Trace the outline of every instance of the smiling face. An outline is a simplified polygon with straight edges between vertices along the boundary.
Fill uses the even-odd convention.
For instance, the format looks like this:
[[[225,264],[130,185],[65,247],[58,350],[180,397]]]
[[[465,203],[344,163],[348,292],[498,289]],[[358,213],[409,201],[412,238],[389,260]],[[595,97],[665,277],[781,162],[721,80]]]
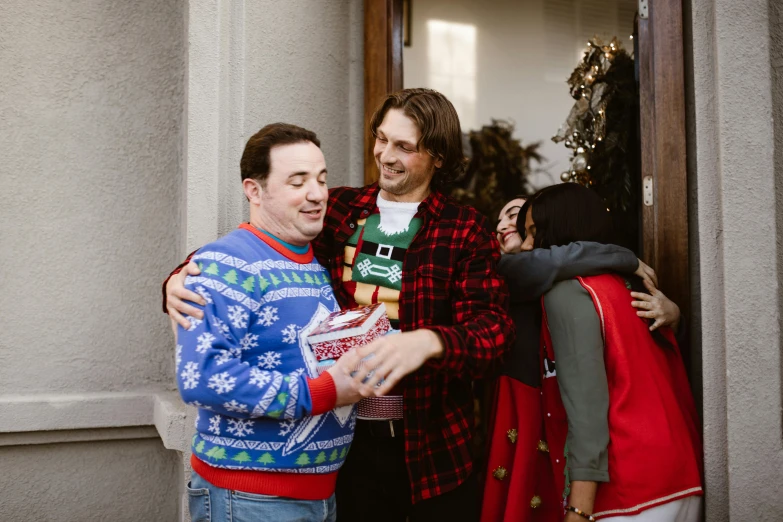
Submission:
[[[517,217],[520,210],[525,201],[523,198],[517,198],[508,202],[499,213],[498,220],[498,224],[496,228],[497,237],[500,244],[501,252],[505,254],[511,254],[520,252],[522,243],[522,239],[517,229]]]
[[[434,158],[420,146],[421,132],[416,123],[399,109],[389,109],[377,129],[374,150],[374,155],[379,172],[379,183],[382,198],[390,201],[409,202],[423,201],[430,191],[430,185],[436,168],[440,168],[441,160]]]
[[[284,241],[295,245],[304,246],[322,231],[328,193],[326,182],[327,173],[324,156],[320,148],[310,141],[273,147],[269,152],[270,164],[269,175],[263,183],[253,179],[246,179],[242,182],[251,207],[251,223]]]

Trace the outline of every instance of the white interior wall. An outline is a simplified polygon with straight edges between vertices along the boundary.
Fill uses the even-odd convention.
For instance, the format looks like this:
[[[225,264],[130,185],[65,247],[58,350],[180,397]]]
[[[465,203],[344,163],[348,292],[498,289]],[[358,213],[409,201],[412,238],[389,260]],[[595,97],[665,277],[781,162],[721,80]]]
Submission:
[[[597,36],[607,40],[616,35],[631,53],[631,36],[637,0],[413,0],[411,46],[403,49],[404,87],[430,87],[439,89],[454,102],[465,130],[477,129],[494,119],[512,119],[516,124],[515,136],[525,144],[542,140],[541,151],[548,161],[545,165],[552,176],[537,176],[533,183],[540,187],[559,181],[559,174],[568,167],[570,154],[563,144],[554,144],[551,139],[567,116],[573,104],[566,81],[579,60],[589,38]],[[471,66],[470,45],[459,44],[465,38],[470,39],[470,29],[456,27],[457,32],[430,36],[427,25],[431,19],[475,27],[475,67]],[[447,75],[452,75],[451,81],[444,81]],[[468,102],[472,92],[474,104]],[[448,49],[454,49],[456,54],[449,54]]]

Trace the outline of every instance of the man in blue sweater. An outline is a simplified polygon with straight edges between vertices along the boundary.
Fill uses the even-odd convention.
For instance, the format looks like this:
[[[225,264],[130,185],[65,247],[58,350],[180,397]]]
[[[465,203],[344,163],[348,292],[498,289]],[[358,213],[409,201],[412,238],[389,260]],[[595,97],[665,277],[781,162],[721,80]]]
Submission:
[[[178,327],[177,366],[178,386],[184,401],[198,408],[197,430],[192,445],[193,476],[189,489],[190,512],[194,520],[224,521],[242,513],[246,520],[295,520],[334,521],[336,514],[334,495],[337,471],[343,463],[353,437],[356,414],[353,404],[361,398],[352,379],[341,369],[340,362],[319,377],[316,372],[316,361],[305,338],[328,314],[339,309],[326,269],[314,259],[310,241],[321,231],[328,198],[325,161],[316,134],[299,127],[278,123],[264,127],[248,141],[241,162],[242,185],[250,207],[250,222],[198,250],[192,259],[202,268],[200,275],[187,277],[185,286],[203,297],[203,318],[190,317],[190,328]]]

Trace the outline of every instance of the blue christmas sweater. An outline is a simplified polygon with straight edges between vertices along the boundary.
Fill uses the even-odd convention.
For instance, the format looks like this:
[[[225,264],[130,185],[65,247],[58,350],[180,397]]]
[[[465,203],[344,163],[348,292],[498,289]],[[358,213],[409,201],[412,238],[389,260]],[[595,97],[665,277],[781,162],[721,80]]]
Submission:
[[[203,321],[191,317],[190,329],[178,328],[177,365],[178,386],[184,401],[199,408],[193,445],[194,469],[222,487],[285,496],[297,496],[279,489],[283,474],[334,475],[343,463],[352,439],[355,425],[355,406],[333,408],[336,397],[335,385],[327,373],[318,378],[316,371],[317,362],[305,338],[330,313],[339,309],[326,270],[313,257],[311,248],[306,254],[297,254],[246,223],[239,229],[200,249],[192,258],[201,268],[200,276],[187,276],[185,287],[201,295],[206,302]],[[275,472],[275,488],[270,489],[270,480],[255,480],[263,474],[232,473],[227,470]],[[237,483],[247,484],[247,488],[236,487]]]

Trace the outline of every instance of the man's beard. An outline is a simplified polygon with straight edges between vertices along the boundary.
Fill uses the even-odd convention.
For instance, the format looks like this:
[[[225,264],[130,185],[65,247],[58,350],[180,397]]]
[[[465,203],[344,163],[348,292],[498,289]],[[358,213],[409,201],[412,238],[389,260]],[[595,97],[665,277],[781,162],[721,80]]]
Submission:
[[[384,178],[383,170],[383,166],[380,162],[376,161],[376,165],[378,169],[379,175],[378,184],[381,189],[396,196],[401,196],[406,194],[414,188],[411,177],[405,175],[405,171],[404,170],[401,176],[394,180],[388,180]]]
[[[398,196],[403,195],[410,192],[411,187],[410,178],[402,178],[393,182],[385,179],[382,174],[379,178],[379,187],[389,193]]]

